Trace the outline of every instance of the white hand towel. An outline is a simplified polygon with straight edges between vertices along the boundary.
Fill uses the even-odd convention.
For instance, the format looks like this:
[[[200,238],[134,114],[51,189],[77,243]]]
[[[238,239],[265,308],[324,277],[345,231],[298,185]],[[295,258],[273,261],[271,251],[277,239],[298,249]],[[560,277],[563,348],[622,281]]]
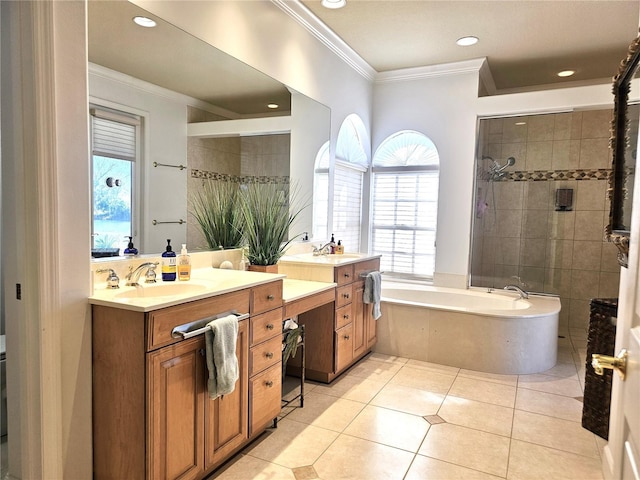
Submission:
[[[381,273],[377,271],[367,273],[365,280],[365,286],[363,298],[364,303],[373,304],[373,316],[375,320],[379,319],[381,316],[380,304],[381,294]]]
[[[219,396],[231,393],[235,390],[235,384],[239,377],[239,372],[238,363],[236,355],[236,346],[238,331],[238,321],[236,315],[229,315],[222,318],[213,320],[206,325],[210,327],[205,333],[206,353],[207,367],[209,372],[208,383],[208,390],[210,398],[214,399]]]

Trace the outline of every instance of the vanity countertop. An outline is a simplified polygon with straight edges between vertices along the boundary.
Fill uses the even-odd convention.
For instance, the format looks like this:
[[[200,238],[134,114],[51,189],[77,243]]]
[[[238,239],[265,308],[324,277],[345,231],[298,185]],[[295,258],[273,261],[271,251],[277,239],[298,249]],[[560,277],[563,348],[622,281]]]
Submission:
[[[344,265],[378,258],[382,255],[374,255],[362,253],[327,254],[325,255],[314,255],[311,253],[303,253],[301,254],[285,255],[279,260],[279,264],[283,264],[312,265],[322,267],[331,267]]]
[[[188,302],[198,300],[264,284],[285,277],[285,275],[245,271],[204,268],[193,270],[190,281],[163,282],[159,280],[156,284],[142,284],[138,286],[124,286],[124,281],[121,281],[121,287],[117,289],[107,289],[105,284],[96,285],[93,295],[88,298],[90,304],[112,307],[141,312],[147,312]]]
[[[154,284],[145,284],[135,287],[122,285],[119,289],[107,289],[104,284],[96,287],[93,295],[89,297],[89,304],[106,306],[141,312],[147,312],[187,302],[224,294],[243,289],[253,287],[279,279],[283,278],[283,299],[285,304],[335,288],[336,283],[290,279],[281,274],[272,274],[256,272],[205,268],[194,270],[189,281],[164,282],[160,281]]]

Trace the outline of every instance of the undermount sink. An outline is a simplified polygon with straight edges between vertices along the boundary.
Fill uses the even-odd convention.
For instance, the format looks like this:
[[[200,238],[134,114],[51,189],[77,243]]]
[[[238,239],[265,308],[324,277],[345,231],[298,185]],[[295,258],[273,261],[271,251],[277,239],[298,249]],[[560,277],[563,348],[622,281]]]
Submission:
[[[207,287],[199,284],[185,283],[176,283],[172,284],[159,284],[139,285],[129,290],[117,294],[113,297],[120,299],[158,297],[164,297],[180,295],[195,294],[205,291]]]

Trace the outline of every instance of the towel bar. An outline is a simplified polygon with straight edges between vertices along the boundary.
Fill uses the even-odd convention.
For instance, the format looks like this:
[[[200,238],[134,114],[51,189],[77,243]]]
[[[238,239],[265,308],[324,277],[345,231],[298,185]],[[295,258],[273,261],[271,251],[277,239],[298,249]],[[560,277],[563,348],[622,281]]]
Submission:
[[[240,321],[249,318],[249,313],[239,314],[234,311],[228,312],[209,317],[175,327],[170,334],[174,338],[188,339],[203,334],[209,329],[208,323],[216,319],[222,318],[232,314],[236,316],[238,321]]]
[[[376,270],[368,270],[370,271],[361,272],[359,275],[360,278],[364,278],[370,273],[378,271]],[[385,272],[381,271],[378,273],[382,274]]]

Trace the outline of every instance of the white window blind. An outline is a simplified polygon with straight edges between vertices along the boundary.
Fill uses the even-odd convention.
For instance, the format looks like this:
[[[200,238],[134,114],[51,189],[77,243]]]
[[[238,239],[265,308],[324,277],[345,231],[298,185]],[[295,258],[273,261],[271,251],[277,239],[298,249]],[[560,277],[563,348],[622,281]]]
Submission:
[[[333,232],[328,232],[329,234],[334,233],[336,242],[341,239],[346,251],[356,252],[360,250],[361,203],[362,199],[363,173],[361,169],[352,167],[336,162],[334,181],[333,222]]]
[[[320,171],[317,170],[314,177],[314,189],[313,194],[314,198],[313,207],[313,238],[322,241],[328,237],[328,206],[329,200],[328,196],[329,182],[329,177],[328,170]]]
[[[124,123],[101,117],[94,114],[92,117],[92,155],[132,161],[136,160],[136,124]]]
[[[413,277],[432,278],[435,266],[438,190],[439,176],[438,154],[434,144],[425,136],[417,132],[407,131],[396,133],[383,142],[374,156],[373,180],[372,233],[372,249],[374,254],[381,254],[381,269],[387,273]]]

